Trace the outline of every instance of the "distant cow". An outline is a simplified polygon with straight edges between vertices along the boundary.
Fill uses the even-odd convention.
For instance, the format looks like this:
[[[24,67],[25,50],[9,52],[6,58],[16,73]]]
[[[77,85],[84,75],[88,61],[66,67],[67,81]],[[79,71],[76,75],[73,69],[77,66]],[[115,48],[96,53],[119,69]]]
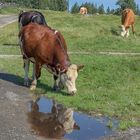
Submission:
[[[88,13],[87,8],[85,7],[81,7],[80,10],[80,14],[82,14],[83,15]]]
[[[45,22],[45,18],[42,13],[41,13],[37,11],[25,11],[27,12],[21,11],[21,13],[20,13],[18,18],[19,28],[20,29],[24,26],[32,22],[33,23],[37,23],[43,25],[47,25],[46,20]]]
[[[25,67],[24,66],[25,71],[24,84],[28,86],[28,77],[29,63],[30,61],[36,64],[35,65],[35,66],[33,74],[33,81],[31,85],[30,89],[33,90],[36,88],[37,83],[37,79],[40,77],[41,73],[41,68],[43,67],[49,70],[54,76],[54,84],[53,88],[56,90],[62,87],[66,87],[68,91],[68,93],[73,95],[77,91],[75,83],[78,75],[78,71],[85,66],[82,65],[78,66],[74,64],[71,64],[69,57],[67,53],[67,47],[64,39],[60,32],[53,30],[47,26],[45,26],[33,23],[31,23],[24,27],[23,27],[19,34],[20,44],[21,49],[23,56]]]
[[[132,26],[132,30],[133,34],[135,33],[134,28],[135,16],[134,12],[130,9],[125,9],[124,11],[123,9],[122,16],[122,20],[121,18],[122,26],[121,24],[122,29],[121,36],[124,37],[126,36],[127,38],[129,35],[129,30],[130,26]]]

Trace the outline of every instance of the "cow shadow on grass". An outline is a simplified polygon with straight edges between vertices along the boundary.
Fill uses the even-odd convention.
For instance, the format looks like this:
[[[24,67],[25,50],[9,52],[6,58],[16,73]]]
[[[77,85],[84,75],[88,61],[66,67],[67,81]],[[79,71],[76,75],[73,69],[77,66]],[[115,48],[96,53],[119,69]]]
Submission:
[[[25,87],[23,84],[24,78],[21,77],[21,76],[8,73],[0,72],[0,79],[6,81],[10,82],[16,85]],[[68,94],[66,92],[62,91],[54,91],[51,86],[47,86],[49,85],[43,83],[39,80],[38,79],[38,83],[37,87],[43,90],[44,90],[45,93],[50,92],[54,93],[55,94],[61,94],[66,96]],[[30,82],[31,84],[31,79]],[[29,88],[28,86],[27,88]]]

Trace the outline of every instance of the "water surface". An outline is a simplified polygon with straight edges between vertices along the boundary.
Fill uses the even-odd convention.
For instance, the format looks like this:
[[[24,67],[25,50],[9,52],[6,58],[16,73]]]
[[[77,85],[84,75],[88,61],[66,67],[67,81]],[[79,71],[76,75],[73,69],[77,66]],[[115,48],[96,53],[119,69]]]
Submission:
[[[73,140],[95,140],[100,138],[114,133],[114,131],[117,127],[118,121],[114,119],[110,119],[107,117],[92,117],[86,114],[78,112],[74,112],[71,108],[67,108],[60,104],[59,104],[52,100],[48,99],[44,97],[41,97],[35,101],[30,102],[28,116],[28,120],[31,125],[32,129],[37,132],[38,135],[48,138],[64,139]],[[113,125],[112,129],[108,127],[107,126],[110,121]]]

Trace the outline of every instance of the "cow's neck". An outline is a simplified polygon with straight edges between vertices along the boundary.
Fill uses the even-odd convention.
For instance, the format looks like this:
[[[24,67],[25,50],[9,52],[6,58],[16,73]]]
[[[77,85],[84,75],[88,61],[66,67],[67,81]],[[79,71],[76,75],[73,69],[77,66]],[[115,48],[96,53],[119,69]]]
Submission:
[[[61,45],[57,45],[59,46],[56,46],[55,51],[55,56],[54,54],[55,58],[54,57],[55,62],[54,60],[55,65],[59,64],[64,67],[67,68],[68,68],[68,67],[70,63],[70,61],[67,53]]]

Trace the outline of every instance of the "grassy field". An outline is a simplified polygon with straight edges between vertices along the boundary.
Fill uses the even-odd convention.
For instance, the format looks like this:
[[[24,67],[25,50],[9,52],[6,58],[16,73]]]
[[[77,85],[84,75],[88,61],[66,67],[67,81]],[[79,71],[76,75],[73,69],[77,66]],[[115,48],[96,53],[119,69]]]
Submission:
[[[106,115],[120,119],[120,129],[126,129],[136,125],[140,126],[140,60],[140,56],[115,56],[99,55],[94,52],[104,51],[123,52],[140,52],[140,27],[139,29],[140,20],[137,16],[136,25],[136,30],[137,38],[135,39],[132,34],[129,38],[123,38],[118,35],[120,31],[118,27],[120,23],[120,17],[111,15],[109,16],[104,15],[94,16],[90,16],[72,15],[65,12],[61,12],[43,11],[47,21],[48,25],[62,32],[66,40],[68,47],[69,51],[93,52],[93,55],[70,54],[71,61],[77,64],[84,64],[85,68],[79,74],[77,81],[77,87],[78,91],[76,95],[71,97],[66,95],[64,91],[56,93],[51,90],[53,82],[52,76],[46,70],[42,70],[42,75],[38,83],[37,93],[45,93],[49,97],[53,98],[69,107],[72,107],[76,110],[84,111],[93,114],[101,114]],[[17,23],[13,23],[1,29],[0,40],[0,54],[20,54],[17,35],[18,35]],[[23,84],[23,77],[22,58],[14,58],[10,59],[6,58],[0,58],[0,69],[16,76],[19,83]]]

